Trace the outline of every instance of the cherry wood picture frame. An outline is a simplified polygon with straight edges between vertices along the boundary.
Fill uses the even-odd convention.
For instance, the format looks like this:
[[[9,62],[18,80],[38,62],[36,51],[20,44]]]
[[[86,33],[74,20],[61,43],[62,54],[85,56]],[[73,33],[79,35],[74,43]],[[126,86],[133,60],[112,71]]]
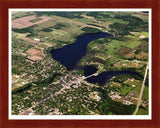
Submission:
[[[74,127],[83,128],[110,128],[108,127],[117,128],[124,128],[128,127],[130,128],[134,127],[141,128],[160,128],[160,109],[159,111],[160,105],[160,59],[159,55],[160,55],[159,49],[160,47],[160,43],[159,39],[160,35],[159,31],[160,29],[160,0],[132,0],[134,1],[128,0],[40,0],[42,1],[34,0],[31,1],[27,0],[0,0],[0,128],[58,128],[76,128]],[[9,120],[8,115],[8,106],[9,106],[8,102],[9,98],[8,93],[8,66],[9,68],[8,59],[8,55],[9,29],[8,25],[9,17],[8,19],[9,13],[10,8],[49,8],[106,8],[104,9],[114,8],[118,9],[125,8],[134,8],[132,9],[145,8],[152,9],[152,97],[152,120]]]

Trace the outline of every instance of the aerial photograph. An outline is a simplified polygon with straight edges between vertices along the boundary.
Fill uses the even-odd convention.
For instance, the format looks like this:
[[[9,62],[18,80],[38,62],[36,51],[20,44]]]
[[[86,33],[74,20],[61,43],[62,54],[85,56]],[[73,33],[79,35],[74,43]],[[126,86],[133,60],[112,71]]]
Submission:
[[[11,87],[11,115],[96,115],[149,115],[149,108],[151,103],[149,100],[150,81],[149,56],[149,11],[100,11],[96,10],[80,11],[35,11],[37,10],[29,11],[11,11],[11,61]]]

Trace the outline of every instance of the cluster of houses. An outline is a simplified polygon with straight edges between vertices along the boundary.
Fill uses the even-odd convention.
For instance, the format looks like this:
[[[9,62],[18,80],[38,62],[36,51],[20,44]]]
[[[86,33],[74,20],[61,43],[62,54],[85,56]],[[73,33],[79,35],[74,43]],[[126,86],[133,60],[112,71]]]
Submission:
[[[121,102],[126,105],[130,105],[133,104],[133,100],[130,100],[129,97],[133,96],[137,96],[137,94],[133,91],[129,93],[126,97],[122,96],[121,96],[119,92],[110,91],[109,96],[112,100],[118,101]],[[128,95],[128,99],[127,97]],[[133,95],[133,93],[134,93],[134,94]]]

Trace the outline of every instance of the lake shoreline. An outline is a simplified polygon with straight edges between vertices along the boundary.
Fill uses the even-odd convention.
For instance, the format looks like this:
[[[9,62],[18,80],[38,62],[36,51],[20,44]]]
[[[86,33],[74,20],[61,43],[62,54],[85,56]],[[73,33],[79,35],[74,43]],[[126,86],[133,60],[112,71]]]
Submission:
[[[71,70],[75,68],[75,66],[77,66],[79,62],[82,58],[83,57],[87,54],[88,50],[88,44],[92,41],[97,39],[111,36],[111,34],[104,32],[99,32],[95,33],[90,33],[79,36],[77,38],[76,42],[73,43],[65,46],[61,48],[57,49],[53,49],[49,52],[52,54],[52,58],[58,61],[63,65],[67,67],[67,70]]]

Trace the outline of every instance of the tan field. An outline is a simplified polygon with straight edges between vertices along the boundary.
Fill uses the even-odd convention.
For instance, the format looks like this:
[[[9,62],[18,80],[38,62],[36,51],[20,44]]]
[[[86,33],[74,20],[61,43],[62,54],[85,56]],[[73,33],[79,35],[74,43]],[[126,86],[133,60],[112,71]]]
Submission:
[[[42,23],[49,20],[51,18],[43,16],[39,17],[39,18],[43,19],[36,22],[35,23],[31,22],[30,21],[37,18],[36,16],[26,16],[28,17],[24,17],[16,19],[12,21],[12,28],[23,28],[33,26],[33,25]]]

